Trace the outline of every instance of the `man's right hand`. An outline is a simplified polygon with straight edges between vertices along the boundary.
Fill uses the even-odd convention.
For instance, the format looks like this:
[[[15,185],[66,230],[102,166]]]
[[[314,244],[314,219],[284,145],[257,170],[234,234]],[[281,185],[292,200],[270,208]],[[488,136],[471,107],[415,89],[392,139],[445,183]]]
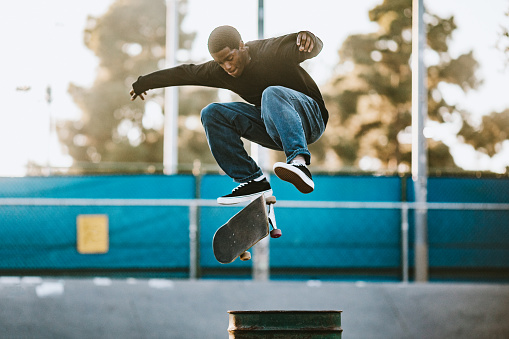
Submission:
[[[296,44],[299,46],[299,51],[308,52],[308,53],[312,52],[313,49],[315,45],[315,36],[310,32],[306,31],[302,31],[298,33]]]
[[[145,92],[141,94],[139,94],[139,95],[135,93],[134,89],[131,89],[130,93],[131,97],[131,101],[133,101],[139,96],[143,101],[144,99],[144,95],[147,95],[147,93]]]

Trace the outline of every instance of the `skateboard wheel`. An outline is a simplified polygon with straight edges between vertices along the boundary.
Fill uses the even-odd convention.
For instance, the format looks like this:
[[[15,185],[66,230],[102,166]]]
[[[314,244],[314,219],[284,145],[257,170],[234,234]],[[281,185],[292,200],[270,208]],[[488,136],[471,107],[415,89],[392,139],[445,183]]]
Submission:
[[[270,236],[273,238],[277,238],[281,237],[282,233],[280,229],[274,229],[270,232]]]
[[[240,256],[240,259],[243,261],[247,261],[251,259],[251,253],[247,251],[243,252]]]
[[[276,202],[276,198],[275,196],[271,196],[266,198],[266,203],[269,204],[275,204]]]

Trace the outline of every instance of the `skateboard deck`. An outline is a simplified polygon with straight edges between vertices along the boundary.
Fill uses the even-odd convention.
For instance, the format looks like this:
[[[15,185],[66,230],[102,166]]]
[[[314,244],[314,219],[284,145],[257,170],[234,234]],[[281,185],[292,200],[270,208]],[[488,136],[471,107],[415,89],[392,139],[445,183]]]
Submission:
[[[246,258],[241,256],[249,249],[269,234],[269,225],[276,229],[273,214],[273,207],[269,205],[270,213],[267,212],[267,201],[263,195],[254,200],[236,214],[227,222],[217,230],[213,238],[213,250],[216,260],[223,264],[231,263],[239,256],[244,260],[248,260],[250,255]],[[273,199],[268,203],[273,204],[276,198],[270,197]],[[269,222],[269,214],[271,214],[271,221]]]

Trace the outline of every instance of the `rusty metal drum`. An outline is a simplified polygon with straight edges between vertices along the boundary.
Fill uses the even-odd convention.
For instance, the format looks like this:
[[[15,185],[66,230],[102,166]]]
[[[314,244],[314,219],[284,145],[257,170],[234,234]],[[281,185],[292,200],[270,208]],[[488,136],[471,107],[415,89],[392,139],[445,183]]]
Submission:
[[[228,311],[229,315],[229,325],[228,330],[230,339],[243,339],[260,338],[283,339],[296,338],[316,339],[341,338],[342,333],[341,322],[341,311],[283,311]]]

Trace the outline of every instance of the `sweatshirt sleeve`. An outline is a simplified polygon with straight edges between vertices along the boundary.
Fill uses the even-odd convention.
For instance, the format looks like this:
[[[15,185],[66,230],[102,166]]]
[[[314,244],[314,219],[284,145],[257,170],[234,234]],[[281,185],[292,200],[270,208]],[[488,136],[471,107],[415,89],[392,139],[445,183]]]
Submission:
[[[303,31],[291,34],[277,38],[278,42],[278,46],[277,53],[282,58],[286,60],[290,60],[296,63],[300,63],[308,59],[310,59],[318,55],[321,51],[323,47],[323,43],[317,36],[312,33],[308,31]],[[300,51],[297,45],[297,37],[300,32],[305,32],[311,35],[314,39],[315,45],[312,52],[308,52]]]
[[[185,64],[170,68],[157,71],[140,77],[132,85],[134,92],[138,95],[150,89],[160,88],[173,86],[196,85],[214,87],[216,86],[213,74],[216,70],[215,61],[210,61],[205,63],[197,65],[193,64]]]

